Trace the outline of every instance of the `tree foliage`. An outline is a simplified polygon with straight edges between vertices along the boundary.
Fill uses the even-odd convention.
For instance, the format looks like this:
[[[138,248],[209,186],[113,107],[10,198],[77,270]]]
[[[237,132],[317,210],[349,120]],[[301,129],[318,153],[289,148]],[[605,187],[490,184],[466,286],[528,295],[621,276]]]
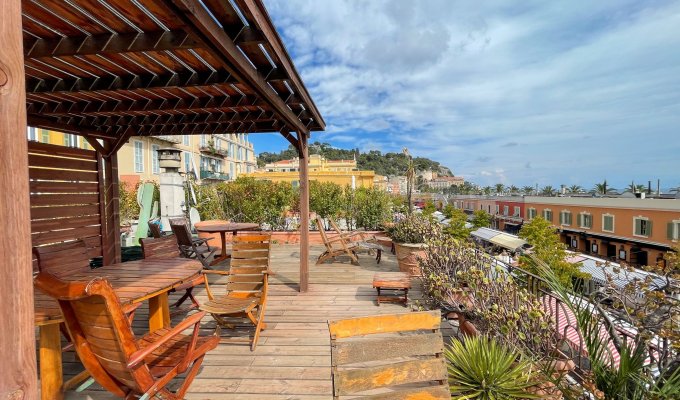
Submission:
[[[448,210],[450,216],[449,219],[448,226],[444,227],[444,232],[454,238],[459,240],[463,240],[468,239],[470,235],[470,230],[464,226],[467,222],[467,214],[463,210],[454,208],[453,210]]]
[[[560,242],[559,235],[551,223],[541,217],[536,217],[528,223],[523,224],[518,236],[524,239],[532,246],[531,253],[537,258],[547,264],[559,279],[561,283],[567,287],[572,287],[572,278],[584,278],[590,276],[581,272],[578,264],[571,263],[567,261],[566,245]],[[520,266],[526,270],[533,273],[537,273],[534,263],[526,256],[520,257]]]
[[[491,224],[491,215],[484,210],[476,210],[473,214],[473,218],[471,222],[475,229],[480,228],[488,228]]]

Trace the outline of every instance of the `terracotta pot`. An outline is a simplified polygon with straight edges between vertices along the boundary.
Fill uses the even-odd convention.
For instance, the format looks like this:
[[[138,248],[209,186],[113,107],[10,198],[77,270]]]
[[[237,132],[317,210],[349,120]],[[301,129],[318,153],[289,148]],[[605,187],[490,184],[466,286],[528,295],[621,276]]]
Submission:
[[[474,324],[468,320],[462,314],[458,313],[459,328],[460,332],[463,336],[468,337],[477,337],[479,334],[479,332]]]
[[[415,244],[395,243],[395,247],[396,255],[400,271],[411,275],[412,276],[421,276],[421,269],[418,261],[418,257],[422,258],[426,258],[426,252],[424,249],[424,244]]]

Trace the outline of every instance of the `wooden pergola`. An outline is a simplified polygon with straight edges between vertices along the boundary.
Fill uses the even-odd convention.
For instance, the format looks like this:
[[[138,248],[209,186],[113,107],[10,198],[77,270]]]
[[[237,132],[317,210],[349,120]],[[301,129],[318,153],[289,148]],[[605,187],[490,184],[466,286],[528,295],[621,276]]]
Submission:
[[[133,136],[192,134],[278,132],[297,148],[301,161],[308,158],[307,142],[310,132],[324,130],[325,124],[294,66],[261,1],[254,0],[2,0],[0,7],[0,225],[4,230],[0,248],[1,293],[0,320],[4,327],[0,336],[0,353],[4,367],[0,379],[0,399],[37,399],[37,386],[34,333],[29,174],[26,135],[26,125],[80,135],[97,151],[101,167],[99,174],[102,254],[106,265],[120,260],[118,201],[117,151]],[[309,199],[307,162],[301,162],[300,170],[301,216],[300,291],[308,288]]]

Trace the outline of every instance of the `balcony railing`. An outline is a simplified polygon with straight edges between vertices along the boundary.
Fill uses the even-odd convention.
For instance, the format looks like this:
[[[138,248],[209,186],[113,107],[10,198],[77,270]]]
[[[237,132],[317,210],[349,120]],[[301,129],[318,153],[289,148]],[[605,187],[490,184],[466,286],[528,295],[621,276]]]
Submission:
[[[219,172],[217,172],[206,170],[201,170],[200,173],[200,177],[201,179],[212,180],[230,180],[230,178],[228,174],[223,174]]]
[[[207,145],[203,145],[199,147],[200,152],[216,155],[220,155],[225,157],[228,156],[228,151],[227,149],[223,149],[217,148],[213,146]]]
[[[158,135],[156,136],[151,136],[154,138],[158,140],[164,141],[169,143],[178,144],[182,141],[181,140],[178,136],[172,135]]]

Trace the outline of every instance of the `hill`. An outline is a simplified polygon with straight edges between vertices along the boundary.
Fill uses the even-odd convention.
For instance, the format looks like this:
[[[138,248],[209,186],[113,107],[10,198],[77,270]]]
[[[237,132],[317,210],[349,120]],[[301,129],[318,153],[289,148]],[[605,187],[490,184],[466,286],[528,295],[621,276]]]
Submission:
[[[336,148],[327,143],[314,142],[309,145],[309,154],[319,154],[327,159],[353,159],[356,157],[358,170],[373,170],[376,174],[385,176],[404,175],[407,168],[407,159],[405,155],[401,153],[385,153],[375,150],[363,153],[356,149],[349,150]],[[435,171],[441,176],[452,176],[451,170],[447,167],[443,166],[438,162],[422,157],[413,157],[415,171],[425,171],[430,170]],[[258,166],[263,166],[268,163],[294,158],[298,155],[296,150],[291,144],[288,148],[278,153],[263,152],[259,154],[257,158]]]

